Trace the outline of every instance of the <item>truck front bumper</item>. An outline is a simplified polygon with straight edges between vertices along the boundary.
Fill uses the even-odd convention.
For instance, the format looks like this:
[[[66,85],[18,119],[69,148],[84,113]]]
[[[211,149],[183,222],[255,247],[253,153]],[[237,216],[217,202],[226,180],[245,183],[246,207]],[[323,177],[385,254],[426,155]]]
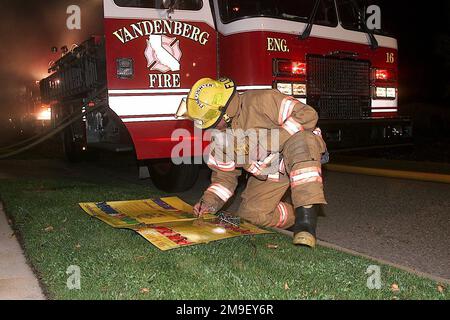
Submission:
[[[370,118],[372,119],[348,120],[321,120],[319,124],[322,130],[324,138],[330,151],[342,150],[384,148],[412,145],[413,129],[412,121],[408,118],[386,118],[380,119]]]

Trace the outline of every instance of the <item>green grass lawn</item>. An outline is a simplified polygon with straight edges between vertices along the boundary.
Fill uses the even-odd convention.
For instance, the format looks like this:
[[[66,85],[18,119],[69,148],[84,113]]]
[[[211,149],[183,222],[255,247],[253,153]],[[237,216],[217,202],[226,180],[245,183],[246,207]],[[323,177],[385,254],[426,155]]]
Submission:
[[[161,195],[149,188],[121,181],[95,183],[71,178],[54,180],[0,180],[0,196],[22,242],[30,262],[38,274],[49,298],[54,299],[449,299],[448,289],[438,292],[438,283],[386,266],[381,266],[383,286],[381,290],[371,290],[366,287],[368,266],[376,264],[372,261],[321,247],[311,250],[292,246],[289,238],[279,234],[239,238],[198,246],[188,247],[167,252],[161,252],[144,239],[132,231],[114,229],[103,223],[86,215],[78,206],[79,202],[143,199]],[[65,271],[71,264],[81,268],[81,290],[69,290],[66,286],[68,276]],[[399,286],[399,292],[393,292],[390,286],[395,283]],[[277,249],[268,248],[269,244],[279,245]]]

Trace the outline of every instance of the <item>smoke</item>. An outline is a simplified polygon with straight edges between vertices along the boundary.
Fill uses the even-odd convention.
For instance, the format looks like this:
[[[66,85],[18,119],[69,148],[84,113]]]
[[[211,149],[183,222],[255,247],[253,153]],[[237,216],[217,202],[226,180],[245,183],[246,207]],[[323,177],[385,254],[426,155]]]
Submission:
[[[103,34],[103,21],[102,0],[1,0],[0,5],[0,102],[0,111],[2,115],[20,106],[15,106],[17,92],[25,85],[41,79],[47,76],[49,61],[58,59],[61,53],[51,53],[51,47],[55,46],[60,48],[66,44],[69,48],[75,43],[79,43],[96,34]],[[68,30],[66,26],[67,15],[67,7],[71,5],[78,5],[81,9],[81,30]]]

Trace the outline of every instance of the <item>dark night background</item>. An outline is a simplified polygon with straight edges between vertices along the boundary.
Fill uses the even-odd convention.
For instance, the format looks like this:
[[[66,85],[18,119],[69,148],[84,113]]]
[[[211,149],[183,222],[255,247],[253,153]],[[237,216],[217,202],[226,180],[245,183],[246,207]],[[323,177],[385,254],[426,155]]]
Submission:
[[[2,44],[0,48],[0,58],[1,62],[0,69],[0,110],[3,118],[12,117],[18,112],[23,112],[22,107],[18,105],[16,97],[21,86],[46,77],[49,62],[58,58],[58,54],[51,54],[51,47],[55,45],[59,48],[65,45],[69,46],[87,39],[90,35],[101,33],[103,24],[102,0],[1,0],[0,5],[0,40]],[[82,30],[71,30],[66,29],[67,7],[74,4],[81,7]]]
[[[102,0],[2,0],[0,4],[1,15],[0,24],[0,34],[2,46],[0,48],[0,81],[1,85],[0,92],[1,110],[2,116],[10,116],[21,109],[14,100],[19,87],[27,82],[39,80],[45,76],[48,62],[57,57],[50,52],[50,47],[68,45],[82,41],[90,35],[102,32]],[[417,107],[416,103],[425,103],[422,108],[426,108],[428,104],[449,111],[450,93],[450,1],[434,0],[426,2],[396,1],[385,1],[381,1],[383,22],[399,39],[400,95],[400,105],[405,113],[419,112],[421,107]],[[70,4],[80,5],[82,12],[82,31],[68,31],[65,26],[67,17],[66,10]]]

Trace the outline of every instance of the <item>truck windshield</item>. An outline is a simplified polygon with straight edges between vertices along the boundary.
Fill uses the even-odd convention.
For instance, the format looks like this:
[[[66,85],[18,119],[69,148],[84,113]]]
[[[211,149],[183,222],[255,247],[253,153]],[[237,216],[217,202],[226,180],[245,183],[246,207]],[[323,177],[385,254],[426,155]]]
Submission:
[[[376,29],[372,30],[374,34],[391,35],[392,33],[392,27],[389,22],[392,21],[389,17],[390,12],[387,10],[383,10],[382,4],[380,6],[380,1],[372,0],[337,0],[338,11],[339,13],[340,22],[344,28],[358,31],[365,32],[365,29],[362,24],[365,23],[371,14],[366,14],[367,8],[371,5],[376,5],[380,7],[381,11],[381,29]]]
[[[257,1],[241,0],[219,0],[220,15],[223,23],[229,23],[240,19],[256,17],[266,17],[304,22],[307,22],[313,10],[316,0],[305,0],[301,1],[283,0],[261,0]],[[328,26],[337,26],[337,15],[335,5],[333,0],[319,0],[320,4],[313,23]]]

